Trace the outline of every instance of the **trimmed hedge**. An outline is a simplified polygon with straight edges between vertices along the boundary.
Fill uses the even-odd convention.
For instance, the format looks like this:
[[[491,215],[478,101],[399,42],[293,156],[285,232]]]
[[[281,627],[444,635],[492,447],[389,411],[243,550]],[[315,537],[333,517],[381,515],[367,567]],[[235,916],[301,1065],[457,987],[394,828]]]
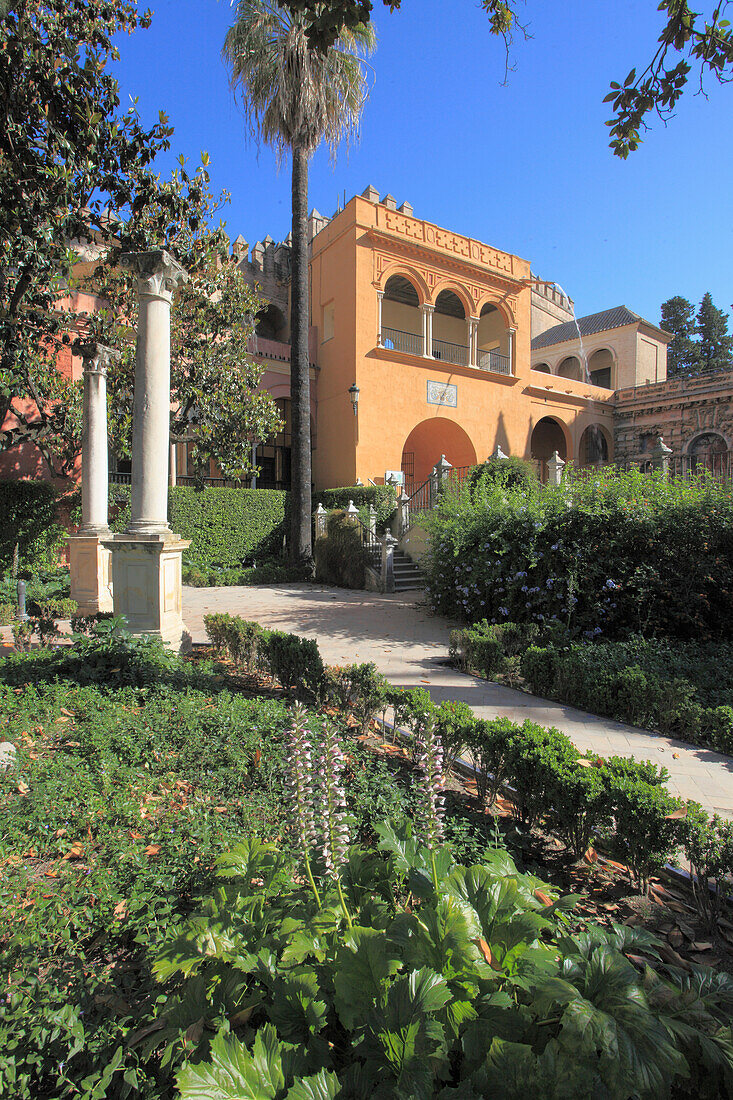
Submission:
[[[215,487],[207,487],[201,490],[186,486],[169,487],[168,496],[169,520],[172,530],[192,542],[185,554],[185,563],[203,570],[220,568],[231,569],[278,554],[282,549],[289,503],[289,493],[279,490]],[[130,501],[130,486],[110,485],[111,525],[114,530],[123,530],[129,517]]]
[[[521,670],[527,689],[535,694],[577,706],[592,712],[704,745],[723,753],[733,754],[733,708],[729,705],[704,706],[696,688],[687,678],[660,674],[642,666],[631,656],[624,656],[625,646],[574,644],[566,648],[529,646],[521,659]],[[721,666],[720,675],[725,676],[725,666]],[[716,668],[710,664],[711,678]],[[638,657],[643,661],[643,650]]]
[[[315,566],[315,577],[318,582],[354,589],[363,589],[365,585],[365,571],[368,564],[368,555],[363,546],[357,529],[348,519],[343,511],[335,511],[328,516],[325,534],[317,539],[314,546]]]
[[[62,551],[66,537],[66,532],[58,516],[59,492],[50,481],[0,481],[0,574],[12,568],[15,544],[19,546],[19,566],[21,572],[33,572],[54,567]]]
[[[313,504],[314,510],[320,503],[328,511],[347,509],[350,500],[360,511],[372,505],[376,508],[377,529],[381,532],[389,523],[396,507],[396,490],[391,486],[357,486],[333,488],[322,491],[313,495]],[[366,515],[361,515],[362,521],[366,523]]]

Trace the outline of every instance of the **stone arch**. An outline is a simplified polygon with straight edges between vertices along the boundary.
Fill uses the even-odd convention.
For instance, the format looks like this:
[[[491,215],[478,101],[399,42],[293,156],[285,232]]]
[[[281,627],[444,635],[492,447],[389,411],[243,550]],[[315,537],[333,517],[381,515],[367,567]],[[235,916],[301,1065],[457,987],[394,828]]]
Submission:
[[[416,488],[428,478],[433,467],[443,454],[453,467],[462,467],[475,465],[477,461],[475,448],[465,430],[455,421],[442,417],[435,417],[420,422],[412,429],[404,443],[402,457],[402,469],[412,472],[411,484]]]
[[[430,291],[422,276],[408,265],[401,262],[393,262],[382,272],[377,289],[386,292],[387,285],[394,276],[399,276],[411,283],[418,294],[418,300],[421,305],[430,299]]]
[[[409,274],[395,270],[385,281],[381,309],[380,341],[383,347],[419,355],[423,355],[421,292],[419,287]]]
[[[487,307],[492,307],[500,312],[507,327],[515,327],[515,322],[514,313],[505,301],[498,300],[487,293],[478,298],[476,309],[479,318]]]
[[[545,362],[537,364],[533,364],[531,369],[540,372],[548,374],[552,374],[551,367]]]
[[[730,449],[730,445],[723,433],[717,430],[704,430],[693,435],[686,445],[685,450],[686,454],[691,454],[698,455],[706,453],[722,453]]]
[[[447,293],[452,295],[459,300],[463,308],[465,318],[472,317],[475,306],[472,298],[469,292],[462,286],[458,283],[447,279],[443,279],[437,283],[433,289],[432,298],[432,303],[437,313],[438,310],[438,301],[441,296]]]
[[[607,463],[611,455],[612,443],[607,429],[602,424],[594,423],[588,425],[581,434],[578,446],[578,461],[581,466]]]
[[[266,339],[283,341],[287,332],[287,323],[283,313],[280,308],[272,303],[268,303],[264,308],[259,311],[256,317],[255,332],[256,336]]]
[[[584,374],[583,366],[579,357],[575,355],[568,355],[559,364],[556,371],[557,376],[563,378],[574,379],[579,381],[583,380]]]
[[[604,346],[594,349],[587,357],[587,366],[591,384],[602,388],[611,389],[616,389],[616,368],[617,360],[613,349]]]
[[[547,462],[556,449],[561,459],[567,461],[572,455],[572,448],[571,435],[568,427],[557,416],[545,415],[534,424],[531,435],[530,446],[531,456],[538,461]]]

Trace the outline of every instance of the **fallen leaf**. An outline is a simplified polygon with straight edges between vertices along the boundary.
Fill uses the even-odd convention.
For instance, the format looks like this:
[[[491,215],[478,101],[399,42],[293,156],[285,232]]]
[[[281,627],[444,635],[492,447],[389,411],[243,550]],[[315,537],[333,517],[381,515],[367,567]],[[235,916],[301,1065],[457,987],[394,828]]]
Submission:
[[[23,781],[19,779],[16,789],[18,793],[22,796],[26,796],[29,792],[29,786]]]
[[[60,713],[70,718],[71,718],[75,717],[73,713],[62,707],[60,709]]]
[[[685,806],[677,809],[667,815],[665,815],[665,819],[670,820],[682,819],[687,817],[688,809],[687,804]]]
[[[214,807],[214,812],[219,814],[226,813],[228,809],[226,806],[216,806],[218,807]]]
[[[692,943],[692,947],[695,951],[702,952],[712,950],[713,946],[712,942],[706,942],[696,941]]]
[[[126,915],[127,911],[127,904],[126,900],[121,900],[123,901],[118,902],[113,911],[113,915],[115,919],[122,919]]]
[[[84,853],[84,847],[82,843],[76,840],[72,845],[68,852],[62,857],[63,861],[75,859],[80,859]]]
[[[543,904],[550,907],[553,903],[551,898],[546,894],[537,888],[534,892],[534,896]]]
[[[160,845],[150,844],[144,849],[144,853],[149,856],[157,855],[160,851]]]
[[[680,758],[680,754],[678,753],[672,753],[673,759],[678,759]]]
[[[46,877],[54,878],[58,877],[58,870],[54,869],[47,869],[45,872]]]
[[[236,1027],[240,1026],[248,1022],[254,1010],[254,1006],[251,1006],[234,1014],[229,1020],[231,1026]]]
[[[143,836],[144,835],[132,829],[128,834],[131,839],[137,840],[142,839]]]
[[[589,847],[583,855],[583,859],[587,864],[591,865],[596,863],[598,858],[597,853],[593,847]]]

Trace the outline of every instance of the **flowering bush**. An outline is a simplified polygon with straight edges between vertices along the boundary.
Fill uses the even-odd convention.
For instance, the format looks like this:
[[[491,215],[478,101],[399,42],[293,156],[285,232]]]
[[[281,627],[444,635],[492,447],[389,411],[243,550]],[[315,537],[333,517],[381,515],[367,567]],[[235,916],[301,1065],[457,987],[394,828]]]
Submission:
[[[435,610],[463,620],[565,625],[575,637],[618,637],[633,632],[697,638],[726,636],[733,613],[733,500],[729,489],[704,476],[682,483],[639,472],[575,471],[562,487],[513,488],[485,480],[474,486],[448,487],[437,508],[424,519],[430,535],[430,550],[423,562],[429,600]]]

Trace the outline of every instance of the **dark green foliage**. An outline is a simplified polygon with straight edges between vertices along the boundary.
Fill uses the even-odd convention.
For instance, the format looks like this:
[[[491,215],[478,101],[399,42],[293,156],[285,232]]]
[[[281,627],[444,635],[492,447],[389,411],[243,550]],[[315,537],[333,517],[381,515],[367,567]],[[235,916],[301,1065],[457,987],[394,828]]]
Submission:
[[[537,623],[490,623],[484,619],[469,628],[452,631],[450,637],[450,654],[466,670],[474,670],[491,679],[498,672],[506,672],[513,658],[519,657],[539,634],[540,629]]]
[[[386,822],[377,827],[384,857],[354,845],[341,872],[340,896],[332,879],[321,880],[319,905],[313,890],[287,881],[293,864],[274,846],[246,840],[218,861],[219,885],[189,920],[172,929],[158,952],[154,969],[160,981],[183,980],[183,990],[166,999],[162,1029],[155,1040],[166,1058],[178,1055],[181,1034],[194,1035],[195,1055],[178,1071],[177,1082],[182,1100],[222,1095],[219,1082],[226,1082],[228,1095],[309,1100],[343,1097],[406,1100],[495,1097],[505,1100],[582,1100],[681,1095],[689,1077],[704,1081],[710,1098],[733,1066],[728,1027],[733,1000],[733,984],[727,975],[705,976],[668,969],[662,978],[654,970],[660,941],[650,934],[618,925],[577,935],[567,934],[567,913],[577,899],[558,897],[546,883],[517,869],[505,851],[487,851],[483,864],[461,866],[448,845],[431,851],[419,847],[408,829]],[[642,973],[626,957],[626,952],[642,959]]]
[[[353,589],[363,589],[365,582],[365,570],[369,562],[368,555],[364,547],[358,530],[342,511],[329,514],[326,524],[326,533],[315,541],[316,581]]]
[[[528,492],[537,487],[538,479],[536,468],[532,462],[515,456],[509,456],[502,458],[492,456],[483,463],[475,467],[468,476],[469,483],[473,491],[480,491],[486,484],[494,484],[510,489],[521,489]]]
[[[715,306],[710,293],[706,292],[703,297],[697,314],[695,330],[700,338],[698,349],[699,369],[706,371],[729,370],[733,364],[733,338],[728,331],[728,317],[723,311]]]
[[[633,878],[640,890],[645,890],[651,875],[661,869],[671,858],[681,839],[679,827],[680,821],[670,816],[681,807],[679,801],[672,798],[661,785],[645,782],[642,778],[621,774],[609,767],[603,777],[615,823],[614,843],[620,858],[629,866]]]
[[[19,549],[19,568],[22,573],[31,573],[40,569],[47,569],[56,565],[66,539],[66,533],[58,518],[58,492],[50,481],[10,481],[0,481],[0,573],[12,568],[16,543]]]
[[[521,659],[521,670],[528,690],[543,697],[556,699],[604,715],[712,747],[720,752],[733,753],[733,710],[727,701],[733,699],[733,647],[728,643],[677,643],[634,637],[625,642],[570,645],[564,648],[530,646]]]
[[[367,511],[370,504],[376,509],[377,532],[381,534],[390,522],[395,510],[396,492],[392,486],[362,486],[358,485],[324,490],[314,495],[313,502],[314,509],[321,503],[326,511],[343,510],[347,508],[350,500],[359,509],[362,521],[366,521]]]
[[[214,647],[218,654],[230,657],[235,665],[251,671],[261,666],[266,659],[267,645],[267,634],[257,622],[244,620],[238,616],[232,616],[226,613],[210,613],[204,617],[204,625]]]
[[[201,490],[184,486],[170,487],[168,494],[169,523],[172,530],[191,541],[191,547],[184,554],[185,565],[203,570],[237,570],[248,564],[267,558],[281,551],[286,528],[288,494],[284,491],[241,488],[207,487]],[[110,485],[111,523],[114,530],[123,530],[129,518],[130,487]]]
[[[491,809],[499,792],[507,779],[510,754],[510,743],[518,727],[506,717],[490,720],[476,720],[467,724],[463,738],[475,770],[478,797],[482,805]]]
[[[307,578],[301,568],[292,566],[282,559],[270,559],[258,565],[242,568],[215,568],[204,570],[195,565],[183,565],[183,583],[194,587],[251,586],[268,585],[301,581]]]
[[[688,814],[685,823],[685,853],[691,865],[691,885],[700,917],[712,931],[716,928],[724,898],[733,890],[733,823],[716,815],[710,820],[699,805],[688,803]]]
[[[330,666],[325,669],[325,682],[324,689],[326,696],[344,711],[350,711],[357,720],[359,731],[365,734],[371,721],[386,709],[389,690],[389,685],[385,677],[377,671],[376,666],[372,662],[339,667]]]
[[[575,637],[616,638],[635,633],[700,640],[726,638],[733,615],[733,501],[729,489],[704,476],[682,483],[635,471],[623,473],[604,471],[573,471],[562,488],[544,487],[536,494],[485,485],[480,501],[467,490],[445,494],[439,506],[426,517],[431,547],[423,563],[432,608],[450,617],[470,621],[536,623],[543,627],[564,627]]]
[[[506,770],[511,789],[509,796],[514,807],[515,816],[525,828],[532,828],[546,815],[552,806],[553,792],[557,774],[574,765],[579,755],[569,739],[557,729],[541,727],[526,720],[515,732],[507,746]]]
[[[445,770],[449,770],[464,747],[466,730],[470,729],[475,720],[473,712],[466,702],[448,700],[444,700],[434,708],[431,714],[435,731],[442,748]]]
[[[692,339],[695,332],[695,312],[693,304],[681,296],[674,296],[661,304],[661,327],[674,336],[667,350],[667,373],[669,378],[682,374],[695,373],[699,363],[699,345]]]
[[[294,689],[300,698],[316,697],[320,694],[324,676],[324,667],[316,641],[279,631],[273,630],[264,633],[264,641],[271,670],[286,690]]]

